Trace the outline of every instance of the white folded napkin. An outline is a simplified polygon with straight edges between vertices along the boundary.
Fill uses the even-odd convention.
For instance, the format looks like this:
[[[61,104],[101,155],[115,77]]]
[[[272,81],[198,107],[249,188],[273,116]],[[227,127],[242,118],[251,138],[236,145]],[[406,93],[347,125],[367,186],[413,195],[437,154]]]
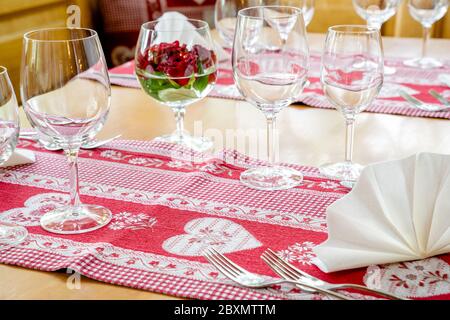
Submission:
[[[317,257],[315,263],[324,273],[367,266],[375,264],[382,264],[421,259],[450,252],[450,156],[427,153],[422,153],[405,159],[376,164],[365,168],[354,188],[351,192],[327,208],[328,240],[313,249]]]
[[[189,46],[197,44],[201,45],[209,49],[209,44],[205,40],[198,32],[189,32],[196,29],[189,21],[187,17],[180,13],[174,11],[165,13],[157,20],[159,21],[154,30],[180,30],[177,34],[173,33],[166,33],[162,32],[158,33],[155,41],[156,43],[167,42],[172,42],[177,40]],[[230,59],[230,54],[223,49],[215,40],[214,42],[214,48],[218,61],[225,61]]]
[[[0,166],[0,168],[2,168],[19,165],[33,163],[36,161],[35,155],[32,151],[23,149],[20,149],[16,148],[14,152],[8,160]]]

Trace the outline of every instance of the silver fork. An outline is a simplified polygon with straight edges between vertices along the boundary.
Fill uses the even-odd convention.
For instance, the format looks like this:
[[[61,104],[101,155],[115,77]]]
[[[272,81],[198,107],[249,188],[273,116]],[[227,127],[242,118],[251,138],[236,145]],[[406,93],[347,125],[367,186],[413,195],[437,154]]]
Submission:
[[[450,109],[450,106],[448,106],[442,107],[430,104],[425,103],[416,98],[413,97],[404,91],[403,90],[399,90],[399,94],[408,102],[413,106],[417,108],[425,111],[434,112],[438,112],[445,111],[449,109]]]
[[[262,255],[261,257],[272,270],[282,277],[286,279],[297,281],[302,280],[300,281],[330,290],[349,289],[355,289],[382,296],[387,298],[399,300],[410,300],[389,293],[381,290],[372,289],[365,286],[350,283],[338,284],[331,284],[317,278],[303,271],[298,269],[278,256],[277,254],[270,249],[267,249]]]
[[[241,267],[217,251],[213,248],[209,248],[204,254],[205,258],[224,275],[228,278],[244,287],[253,288],[265,288],[274,285],[286,283],[298,286],[306,287],[312,291],[317,292],[343,300],[351,300],[351,298],[339,293],[329,290],[325,288],[321,288],[309,283],[304,283],[300,281],[286,279],[268,280]]]

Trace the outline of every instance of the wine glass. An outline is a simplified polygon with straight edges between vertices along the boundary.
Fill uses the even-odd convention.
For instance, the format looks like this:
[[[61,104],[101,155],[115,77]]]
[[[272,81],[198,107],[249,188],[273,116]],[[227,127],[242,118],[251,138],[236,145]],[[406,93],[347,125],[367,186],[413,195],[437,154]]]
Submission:
[[[304,21],[306,26],[308,26],[314,15],[314,0],[240,0],[242,1],[234,0],[217,0],[215,6],[215,26],[224,43],[224,47],[232,47],[234,37],[237,14],[239,10],[250,7],[265,5],[282,5],[300,8],[303,12]]]
[[[382,24],[395,15],[396,12],[402,0],[375,0],[377,1],[369,0],[353,0],[353,5],[358,15],[363,19],[367,21],[367,25],[374,28],[381,29]],[[384,72],[387,76],[395,73],[396,69],[392,67],[386,66],[384,68]]]
[[[19,135],[19,120],[17,100],[6,69],[5,67],[0,66],[0,165],[4,164],[11,156],[15,149]],[[0,250],[1,250],[20,244],[27,237],[28,233],[26,228],[19,226],[12,225],[8,223],[0,221]]]
[[[208,24],[204,21],[189,19],[167,19],[157,21],[152,21],[142,25],[137,45],[135,61],[135,71],[142,88],[147,94],[160,103],[169,107],[173,110],[176,120],[176,133],[156,138],[156,140],[179,144],[196,151],[205,151],[210,149],[213,145],[211,140],[203,137],[192,137],[184,129],[184,118],[186,107],[206,97],[216,83],[217,71],[216,65],[217,60]]]
[[[111,91],[106,61],[96,31],[82,28],[55,28],[30,31],[24,35],[22,58],[21,87],[21,95],[27,117],[38,133],[51,138],[63,148],[69,164],[70,204],[55,209],[42,216],[40,221],[42,228],[50,232],[61,234],[77,234],[92,231],[108,224],[111,218],[111,213],[108,209],[98,205],[84,204],[80,202],[77,158],[81,144],[95,136],[103,126],[109,112]]]
[[[352,162],[354,127],[357,114],[367,108],[377,96],[383,84],[383,52],[380,31],[375,28],[364,26],[349,26],[344,25],[330,27],[327,34],[322,60],[321,75],[321,81],[324,93],[329,101],[343,114],[346,124],[346,139],[345,162],[327,165],[320,168],[320,172],[327,177],[342,180],[342,184],[346,186],[352,186],[359,176],[363,166]]]
[[[414,67],[426,69],[442,67],[442,63],[435,59],[427,56],[427,47],[430,36],[431,27],[434,23],[442,18],[446,13],[448,9],[448,0],[408,0],[408,7],[410,14],[417,22],[421,23],[423,30],[422,57],[403,61],[406,66]]]
[[[244,98],[263,112],[267,121],[267,154],[269,165],[250,169],[241,174],[240,179],[243,184],[251,188],[263,190],[278,190],[291,188],[300,184],[303,178],[301,173],[290,168],[275,165],[273,147],[275,137],[274,132],[276,117],[280,111],[298,98],[306,84],[309,64],[309,52],[302,12],[299,8],[283,6],[258,6],[239,10],[233,49],[232,62],[234,79],[238,89]]]
[[[379,0],[375,1],[371,0],[353,0],[353,5],[358,15],[363,19],[367,21],[368,26],[379,29],[381,29],[382,24],[395,15],[398,7],[402,0]]]

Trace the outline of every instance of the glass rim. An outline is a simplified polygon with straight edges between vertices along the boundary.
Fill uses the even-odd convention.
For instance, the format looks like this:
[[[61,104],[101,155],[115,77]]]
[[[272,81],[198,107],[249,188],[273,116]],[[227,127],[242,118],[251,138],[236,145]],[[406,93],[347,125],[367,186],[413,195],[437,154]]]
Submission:
[[[97,37],[98,35],[96,31],[92,29],[88,28],[75,27],[71,28],[67,27],[57,27],[53,28],[46,28],[33,30],[29,31],[24,34],[23,38],[28,41],[39,42],[53,42],[57,43],[68,42],[73,42],[77,41],[86,40]],[[84,36],[80,36],[79,38],[73,39],[65,39],[51,40],[37,39],[32,37],[33,34],[36,34],[44,32],[52,31],[56,31],[58,30],[76,30],[87,31],[91,33],[90,35]]]
[[[303,11],[300,9],[296,7],[291,6],[287,6],[281,5],[282,6],[272,5],[262,5],[260,6],[255,6],[244,8],[238,11],[238,17],[246,18],[251,19],[262,19],[264,18],[257,16],[259,17],[243,14],[247,11],[253,10],[256,9],[266,9],[275,8],[292,9],[294,13],[290,14],[293,15],[299,15],[303,16]]]
[[[169,19],[165,19],[165,21],[181,21],[194,22],[199,24],[199,26],[196,26],[191,23],[194,27],[195,32],[196,31],[205,30],[209,30],[209,25],[206,21],[198,19],[192,19],[186,18],[188,19],[178,18],[167,18]],[[147,27],[152,24],[156,25],[161,20],[152,20],[147,22],[146,22],[141,25],[141,29],[144,29],[149,31],[164,32],[178,32],[186,30],[181,27],[182,28],[178,28],[169,30],[156,30],[153,28]]]
[[[328,32],[338,33],[343,34],[343,33],[352,34],[368,34],[377,33],[380,31],[376,28],[367,26],[368,25],[347,25],[343,24],[345,25],[338,25],[332,26],[328,28]]]
[[[8,69],[6,68],[8,67],[2,66],[0,64],[0,75],[7,74]]]

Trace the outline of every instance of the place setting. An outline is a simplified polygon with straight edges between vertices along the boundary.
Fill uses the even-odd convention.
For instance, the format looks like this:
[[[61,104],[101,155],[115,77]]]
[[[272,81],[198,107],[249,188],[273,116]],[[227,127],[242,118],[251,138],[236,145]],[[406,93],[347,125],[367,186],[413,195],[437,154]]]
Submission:
[[[369,162],[353,155],[355,147],[367,153],[388,135],[379,124],[377,132],[358,125],[359,118],[391,125],[390,118],[421,122],[427,127],[442,131],[432,137],[445,145],[444,121],[450,118],[450,60],[433,58],[427,51],[431,27],[446,15],[449,1],[372,1],[352,0],[351,8],[366,24],[330,25],[322,36],[310,31],[321,10],[314,1],[267,1],[261,3],[218,0],[212,8],[215,31],[210,22],[171,10],[141,23],[135,44],[134,60],[112,67],[99,31],[82,27],[41,28],[23,33],[18,86],[10,68],[0,67],[0,267],[12,266],[49,272],[69,270],[101,283],[178,297],[211,300],[450,300],[450,220],[446,212],[450,209],[450,155],[439,153],[433,142],[407,141],[414,152],[399,158],[386,154]],[[324,154],[322,163],[299,163],[279,158],[280,141],[295,145],[295,153],[312,152],[299,137],[282,135],[297,130],[312,112],[320,120],[335,117],[341,125],[326,137],[337,145],[344,141],[339,162]],[[187,131],[196,116],[201,122],[211,116],[224,122],[219,131],[241,121],[250,126],[259,126],[253,116],[264,119],[263,134],[264,156],[256,157],[234,149],[214,150],[216,140]],[[400,11],[410,14],[424,28],[422,58],[387,57],[383,25]],[[159,128],[148,127],[150,139],[138,138],[129,118],[146,118]],[[250,117],[236,121],[238,108],[244,105]],[[323,120],[316,128],[324,132],[331,122]],[[127,105],[131,101],[141,101],[145,107]],[[214,110],[219,100],[228,105]],[[355,144],[355,133],[365,137]],[[218,112],[229,107],[229,115]],[[298,128],[286,128],[291,123],[298,124]],[[292,122],[279,117],[283,112]]]

